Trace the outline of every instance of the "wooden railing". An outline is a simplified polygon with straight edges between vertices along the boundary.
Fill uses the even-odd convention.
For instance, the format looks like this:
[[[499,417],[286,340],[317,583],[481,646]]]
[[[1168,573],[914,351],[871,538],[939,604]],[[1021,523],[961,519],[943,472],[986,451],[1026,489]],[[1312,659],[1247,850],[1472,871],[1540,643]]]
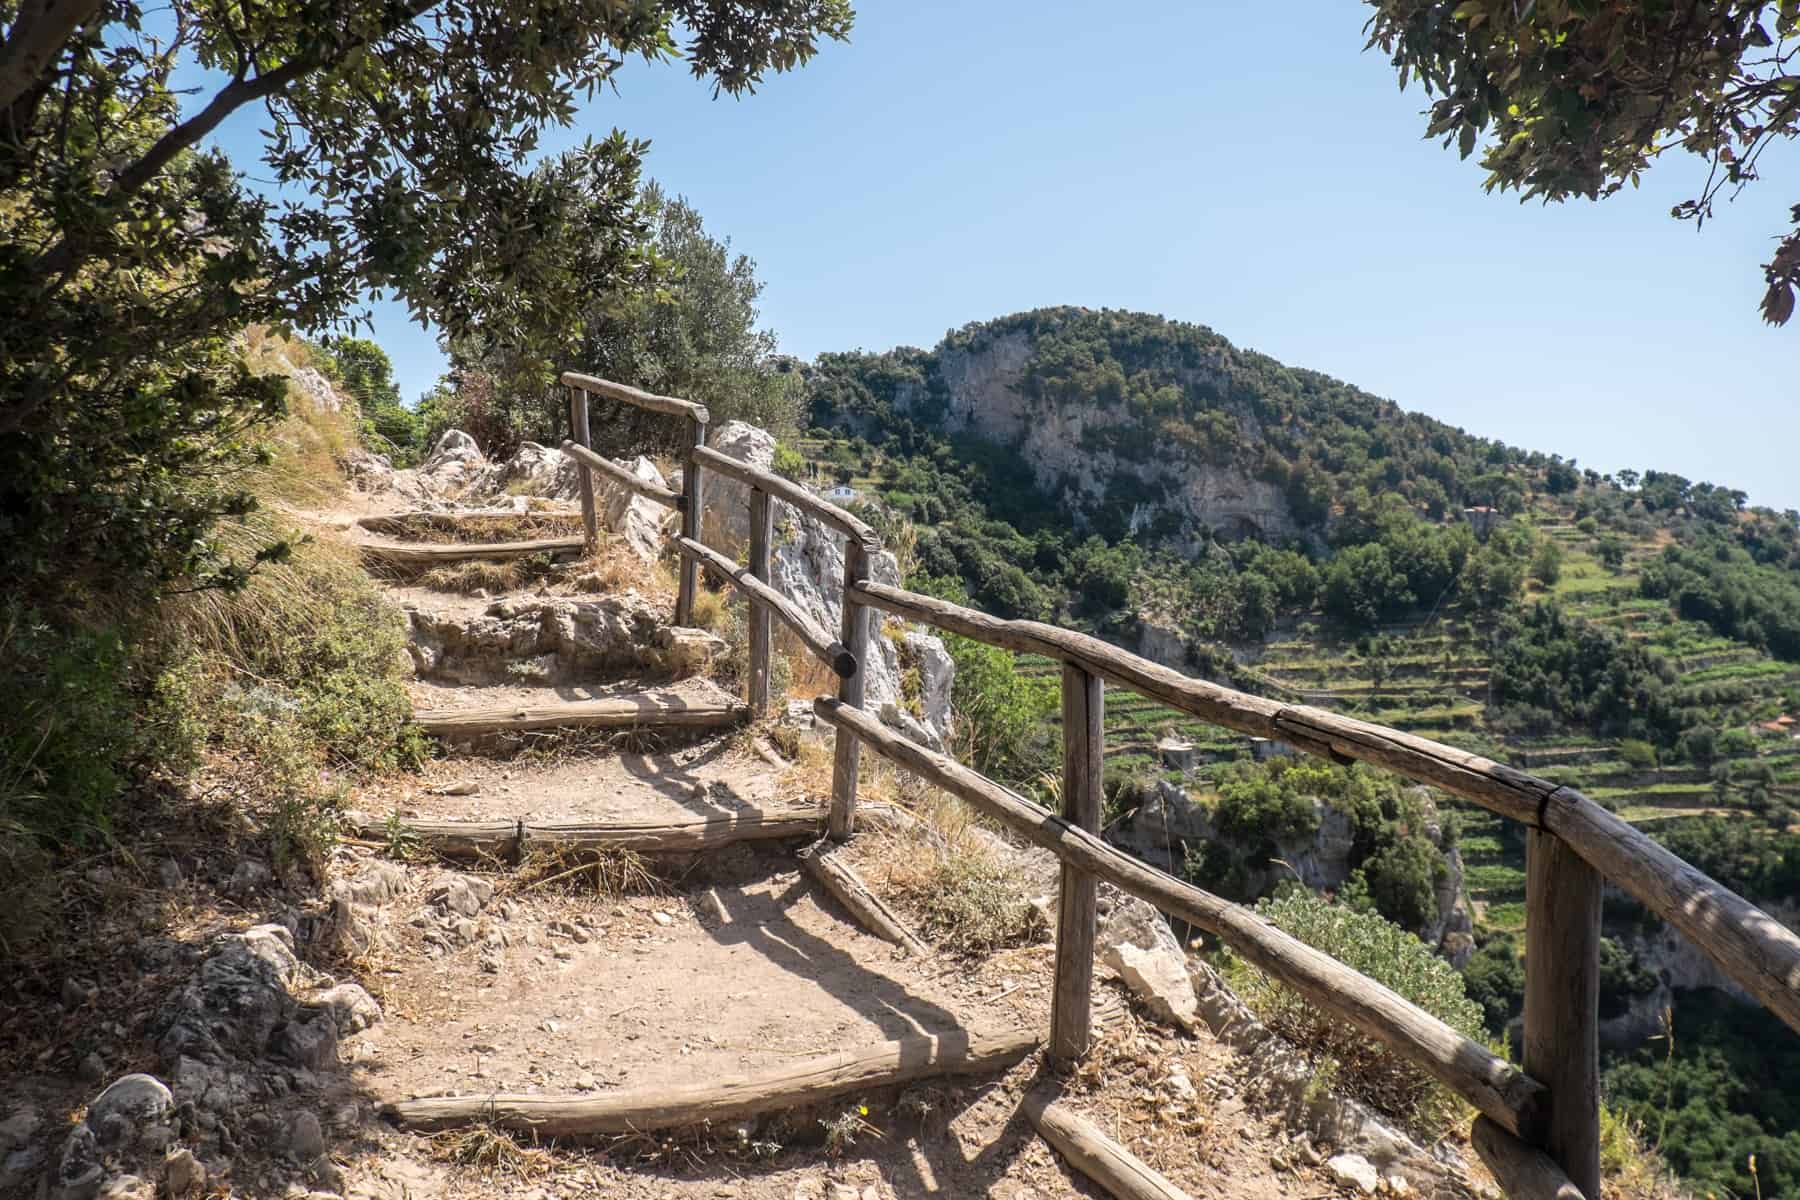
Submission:
[[[771,613],[840,676],[838,695],[816,700],[815,715],[837,730],[829,831],[840,840],[854,830],[861,745],[967,802],[1062,862],[1050,1051],[1061,1060],[1079,1059],[1089,1048],[1096,882],[1102,879],[1214,935],[1251,963],[1430,1074],[1478,1110],[1471,1141],[1509,1196],[1600,1200],[1598,1006],[1602,882],[1608,880],[1680,931],[1727,976],[1800,1032],[1800,936],[1576,790],[1424,738],[1327,711],[1250,695],[1181,674],[1085,634],[1038,622],[1009,620],[870,580],[869,561],[882,548],[869,526],[790,481],[704,448],[705,408],[568,373],[576,443],[564,443],[582,464],[584,505],[593,539],[590,468],[684,513],[680,549],[687,573],[702,562],[745,594],[752,612],[749,702],[758,713],[768,710]],[[1105,684],[1122,687],[1208,722],[1340,762],[1365,762],[1442,790],[1527,826],[1527,945],[1523,1064],[1517,1068],[1397,994],[1276,928],[1258,914],[1172,877],[1108,845],[1099,837]],[[862,709],[871,609],[1004,648],[1045,656],[1062,663],[1063,816],[1055,815],[953,760],[896,733]],[[846,537],[843,623],[833,642],[770,584],[772,497],[806,510]],[[680,498],[585,452],[587,392],[689,418],[695,431]],[[701,469],[733,477],[751,487],[750,563],[743,568],[699,541]],[[690,614],[695,578],[685,573],[677,621]]]

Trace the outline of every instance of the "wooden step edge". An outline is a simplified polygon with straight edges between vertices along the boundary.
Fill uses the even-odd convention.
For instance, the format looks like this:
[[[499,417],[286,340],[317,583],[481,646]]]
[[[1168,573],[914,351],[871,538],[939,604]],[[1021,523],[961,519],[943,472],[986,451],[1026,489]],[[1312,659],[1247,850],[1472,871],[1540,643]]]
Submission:
[[[366,560],[389,565],[422,566],[475,559],[509,559],[543,553],[561,553],[581,551],[585,546],[584,537],[572,536],[499,543],[415,543],[357,542],[357,549]]]
[[[708,850],[741,841],[816,837],[826,816],[823,807],[809,806],[768,811],[760,810],[659,821],[568,821],[530,822],[519,820],[456,821],[415,818],[382,818],[362,813],[346,813],[345,822],[358,838],[374,841],[390,840],[397,835],[444,856],[456,858],[516,858],[531,844],[561,850],[615,848],[654,853]]]
[[[638,1086],[606,1093],[433,1096],[385,1103],[383,1114],[404,1127],[435,1131],[479,1122],[547,1138],[611,1135],[680,1128],[811,1106],[841,1095],[906,1084],[928,1078],[995,1073],[1011,1068],[1035,1051],[1043,1039],[1037,1032],[1016,1030],[964,1031],[934,1036],[919,1036],[823,1054],[773,1068],[694,1083]]]
[[[662,697],[641,695],[539,705],[512,705],[462,709],[431,709],[415,711],[412,721],[428,734],[443,737],[469,737],[495,733],[520,732],[568,727],[605,728],[715,728],[738,724],[749,718],[749,707],[739,700],[689,701],[677,696]]]
[[[1042,1138],[1069,1164],[1118,1200],[1190,1200],[1190,1196],[1060,1099],[1058,1089],[1052,1085],[1040,1085],[1028,1092],[1020,1105]]]

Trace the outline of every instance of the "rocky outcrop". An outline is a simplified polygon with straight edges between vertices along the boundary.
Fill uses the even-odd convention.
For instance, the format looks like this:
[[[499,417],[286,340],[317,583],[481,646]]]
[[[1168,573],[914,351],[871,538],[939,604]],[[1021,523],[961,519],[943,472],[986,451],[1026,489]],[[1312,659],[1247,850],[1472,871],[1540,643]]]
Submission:
[[[560,450],[525,441],[511,458],[498,462],[486,458],[470,434],[450,429],[439,438],[427,460],[416,469],[395,469],[385,457],[357,449],[348,453],[343,464],[350,481],[362,492],[394,494],[425,510],[482,504],[527,511],[533,499],[575,504],[580,498],[578,463]],[[675,514],[622,485],[597,474],[594,480],[597,518],[602,527],[620,535],[627,547],[649,562],[664,554]],[[639,479],[666,486],[666,481],[651,460],[641,456],[625,465]]]
[[[938,749],[950,728],[950,695],[955,667],[939,638],[877,613],[874,622],[865,705],[890,724]],[[777,532],[771,568],[773,586],[797,604],[820,628],[834,632],[840,627],[843,593],[844,551],[842,538],[811,514],[776,503]],[[737,481],[713,474],[705,480],[705,517],[701,531],[708,544],[734,554],[747,543],[749,487]],[[735,420],[717,430],[711,445],[720,452],[766,470],[772,466],[776,442],[766,431]],[[897,586],[901,580],[894,555],[884,551],[870,563],[874,581]]]
[[[1624,1013],[1600,1022],[1600,1039],[1605,1048],[1629,1051],[1663,1032],[1664,1012],[1672,1008],[1678,1018],[1683,1006],[1680,992],[1708,989],[1724,993],[1739,1003],[1754,1007],[1758,1002],[1720,970],[1717,965],[1676,929],[1658,920],[1645,925],[1635,925],[1622,929],[1607,928],[1607,936],[1616,937],[1624,950],[1636,957],[1639,966],[1656,979],[1654,988],[1632,997]],[[1790,929],[1800,928],[1800,900],[1759,901],[1757,905]],[[1616,893],[1612,885],[1607,885],[1608,893]]]
[[[1188,854],[1223,838],[1213,823],[1210,812],[1181,785],[1159,778],[1143,797],[1137,808],[1103,831],[1111,844],[1170,874],[1184,875]],[[1354,830],[1349,816],[1319,799],[1314,802],[1318,828],[1308,840],[1277,844],[1276,853],[1263,863],[1245,860],[1242,885],[1247,895],[1262,895],[1283,878],[1294,878],[1313,891],[1332,891],[1342,886],[1351,874],[1350,860],[1354,847]],[[1441,823],[1427,790],[1415,789],[1412,796],[1424,822],[1423,832],[1443,857],[1445,869],[1436,884],[1437,919],[1416,934],[1437,949],[1460,970],[1474,951],[1472,911],[1467,895],[1460,851],[1446,844]]]
[[[461,498],[467,501],[492,499],[513,495],[523,495],[566,501],[579,500],[579,471],[573,459],[560,450],[525,441],[511,458],[501,462],[484,460],[468,479]],[[460,431],[449,431],[440,439],[439,448],[449,438]]]
[[[665,614],[631,590],[621,594],[593,600],[540,597],[497,600],[476,616],[452,609],[441,611],[409,606],[406,611],[409,628],[409,650],[418,678],[447,683],[548,685],[592,679],[599,673],[668,671],[678,665],[693,668],[691,649],[665,637]]]
[[[1169,542],[1191,553],[1203,546],[1205,530],[1224,540],[1250,536],[1273,540],[1299,533],[1282,488],[1253,476],[1240,465],[1209,462],[1145,425],[1145,419],[1123,405],[1105,405],[1097,399],[1084,403],[1042,403],[1032,399],[1025,379],[1035,348],[1027,332],[1013,331],[957,346],[946,345],[937,352],[937,387],[902,387],[895,394],[895,408],[900,413],[936,424],[946,432],[971,434],[1013,449],[1031,466],[1036,484],[1068,507],[1081,524],[1125,481],[1150,499],[1140,503],[1129,519],[1134,532],[1159,525],[1180,530]],[[1177,372],[1183,390],[1230,396],[1229,368],[1223,359],[1190,365]],[[1260,422],[1249,405],[1228,399],[1217,406],[1249,443],[1260,438]],[[1116,441],[1144,448],[1142,456],[1124,457],[1111,448]]]
[[[320,1072],[336,1067],[339,1041],[381,1020],[380,1006],[356,983],[338,983],[300,962],[289,928],[271,923],[216,938],[187,982],[155,1018],[159,1074],[132,1073],[113,1080],[88,1103],[84,1118],[69,1130],[47,1166],[38,1194],[49,1200],[91,1200],[109,1197],[188,1197],[206,1192],[209,1177],[224,1176],[246,1138],[262,1141],[312,1180],[338,1190],[342,1172],[329,1160],[323,1126],[317,1115],[294,1101],[297,1094],[317,1089]],[[20,1162],[41,1122],[30,1114],[16,1115],[0,1126],[0,1150],[10,1151],[0,1174],[9,1188],[25,1179]]]

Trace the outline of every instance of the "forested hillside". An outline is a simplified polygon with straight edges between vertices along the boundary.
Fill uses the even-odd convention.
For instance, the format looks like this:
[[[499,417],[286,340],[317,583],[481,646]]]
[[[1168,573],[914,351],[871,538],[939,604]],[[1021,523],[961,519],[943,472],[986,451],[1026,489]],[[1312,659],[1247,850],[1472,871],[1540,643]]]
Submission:
[[[1744,492],[1656,467],[1603,474],[1555,454],[1514,448],[1403,410],[1354,386],[1238,348],[1208,329],[1139,314],[1060,307],[953,330],[935,349],[822,355],[807,377],[812,429],[787,466],[852,488],[905,547],[913,583],[1006,615],[1072,622],[1162,661],[1257,692],[1348,711],[1529,767],[1614,806],[1706,871],[1764,903],[1786,903],[1800,882],[1800,833],[1793,828],[1800,750],[1789,714],[1800,710],[1800,517],[1750,505]],[[1193,743],[1216,824],[1256,826],[1246,856],[1190,855],[1195,880],[1250,900],[1280,874],[1266,869],[1285,823],[1313,821],[1312,796],[1345,808],[1356,831],[1352,886],[1390,918],[1418,929],[1428,914],[1434,862],[1397,794],[1380,802],[1345,773],[1297,786],[1280,764],[1251,764],[1245,740],[1118,695],[1108,717],[1110,820],[1124,816],[1168,771],[1155,746],[1171,734]],[[1660,989],[1654,937],[1634,905],[1609,905],[1608,1016],[1637,1016],[1639,1032],[1621,1042],[1610,1085],[1624,1110],[1646,1120],[1733,1121],[1731,1138],[1689,1139],[1667,1151],[1688,1178],[1723,1191],[1742,1187],[1744,1153],[1758,1152],[1764,1189],[1800,1186],[1800,1139],[1743,1089],[1736,1042],[1720,1039],[1719,993]],[[1497,1029],[1520,1011],[1524,854],[1520,832],[1472,809],[1452,821],[1475,906],[1477,946],[1466,979]],[[1053,744],[1036,732],[1055,717],[1053,664],[1021,661],[1014,676],[965,645],[958,653],[997,696],[979,754],[1026,786],[1050,768]],[[1675,1053],[1643,1038],[1661,1001],[1674,1005]]]

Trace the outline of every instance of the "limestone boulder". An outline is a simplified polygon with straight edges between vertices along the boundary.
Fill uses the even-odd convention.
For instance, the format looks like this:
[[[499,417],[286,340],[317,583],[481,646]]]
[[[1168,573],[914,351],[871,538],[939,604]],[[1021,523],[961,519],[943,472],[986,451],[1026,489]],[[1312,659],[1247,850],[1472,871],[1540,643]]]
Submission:
[[[450,429],[442,434],[428,457],[415,472],[416,478],[429,493],[440,498],[453,498],[461,495],[488,464],[476,440],[465,431]]]
[[[619,535],[630,550],[644,561],[655,561],[668,550],[669,540],[678,524],[678,515],[673,511],[618,483],[597,475],[595,482],[597,517],[604,527]],[[669,482],[647,457],[639,456],[628,465],[634,477],[666,488]]]
[[[463,497],[468,500],[496,501],[515,496],[529,496],[568,501],[579,499],[578,465],[559,449],[544,446],[534,442],[526,442],[505,462],[486,462],[477,469],[468,481]]]
[[[904,714],[927,743],[940,748],[949,732],[954,665],[940,639],[922,629],[903,632],[897,640],[885,634],[892,619],[877,613],[872,623],[871,654],[865,696],[868,709],[894,724]],[[771,564],[772,584],[824,630],[834,635],[841,627],[845,551],[842,537],[811,514],[777,502],[775,518],[777,529]],[[705,476],[704,541],[732,555],[748,544],[749,487],[714,473]],[[710,442],[718,452],[766,470],[772,466],[776,442],[771,433],[735,420],[718,428]],[[873,581],[895,586],[900,583],[898,564],[891,553],[883,551],[869,563]],[[907,661],[917,661],[916,694],[908,695]]]

